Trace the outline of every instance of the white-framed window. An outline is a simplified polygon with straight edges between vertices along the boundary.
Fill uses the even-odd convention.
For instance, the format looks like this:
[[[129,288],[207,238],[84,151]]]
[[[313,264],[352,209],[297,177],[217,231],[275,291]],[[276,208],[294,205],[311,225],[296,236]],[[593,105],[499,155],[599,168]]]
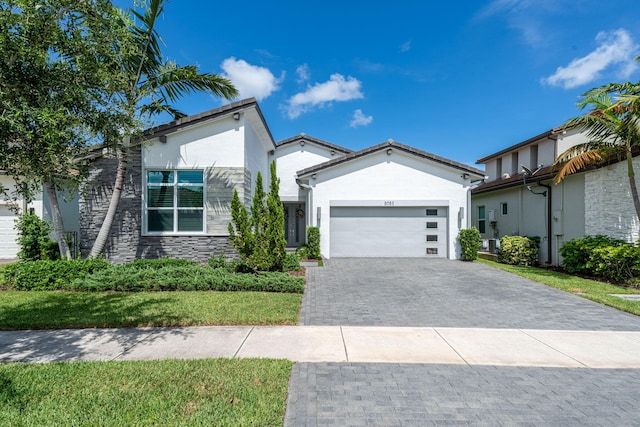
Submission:
[[[205,224],[204,217],[204,172],[200,170],[147,170],[145,175],[146,183],[145,213],[146,217],[146,232],[150,234],[195,233],[203,233]]]
[[[504,202],[500,204],[500,211],[502,216],[504,216],[508,215],[508,206],[507,202]]]

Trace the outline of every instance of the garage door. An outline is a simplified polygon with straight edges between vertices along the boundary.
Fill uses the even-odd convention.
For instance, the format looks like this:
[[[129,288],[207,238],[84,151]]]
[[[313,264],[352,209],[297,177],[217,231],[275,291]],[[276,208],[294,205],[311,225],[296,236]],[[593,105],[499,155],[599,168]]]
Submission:
[[[447,207],[331,207],[330,214],[331,229],[330,234],[330,245],[331,257],[447,257]]]
[[[15,259],[18,251],[19,251],[19,247],[16,241],[15,218],[17,218],[13,212],[6,206],[0,206],[0,259]]]

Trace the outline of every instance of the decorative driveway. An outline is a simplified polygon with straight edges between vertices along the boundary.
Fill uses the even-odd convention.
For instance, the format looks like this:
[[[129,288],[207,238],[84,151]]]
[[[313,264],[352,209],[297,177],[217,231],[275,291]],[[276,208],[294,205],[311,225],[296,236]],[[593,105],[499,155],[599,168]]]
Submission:
[[[413,326],[471,328],[496,328],[574,330],[619,330],[640,331],[640,318],[482,264],[448,260],[407,258],[402,259],[364,258],[360,259],[330,259],[324,268],[307,268],[307,286],[304,297],[300,323],[304,325]]]
[[[640,425],[640,370],[442,364],[426,362],[413,364],[391,363],[298,363],[293,367],[284,426],[412,426],[445,425],[607,426]],[[327,325],[468,328],[470,334],[486,335],[492,329],[596,331],[640,331],[640,318],[478,263],[429,259],[332,259],[322,268],[307,269],[308,284],[304,295],[301,319],[302,325]]]

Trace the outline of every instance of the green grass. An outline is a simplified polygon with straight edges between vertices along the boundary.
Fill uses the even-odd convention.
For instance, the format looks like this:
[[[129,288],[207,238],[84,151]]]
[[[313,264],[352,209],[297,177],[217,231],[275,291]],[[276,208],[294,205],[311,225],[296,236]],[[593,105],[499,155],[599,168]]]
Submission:
[[[208,426],[282,426],[287,394],[287,385],[292,365],[290,361],[263,359],[203,359],[199,360],[180,360],[117,362],[88,362],[33,364],[0,364],[0,426]]]
[[[111,327],[176,326],[215,325],[257,325],[296,324],[302,299],[302,294],[271,293],[263,292],[148,292],[132,293],[108,292],[0,291],[0,330]]]
[[[610,294],[640,294],[640,289],[614,285],[594,280],[586,279],[555,271],[541,268],[508,265],[482,259],[477,261],[491,266],[520,276],[591,300],[600,303],[640,316],[640,301],[630,301],[618,297],[610,296]]]

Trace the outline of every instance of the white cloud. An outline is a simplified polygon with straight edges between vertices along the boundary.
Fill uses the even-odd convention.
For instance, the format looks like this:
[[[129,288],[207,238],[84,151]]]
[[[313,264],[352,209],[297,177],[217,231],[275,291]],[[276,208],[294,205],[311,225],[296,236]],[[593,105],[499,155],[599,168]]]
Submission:
[[[239,98],[255,97],[259,101],[264,99],[279,89],[279,85],[284,79],[284,71],[280,78],[276,78],[269,69],[263,67],[252,65],[241,59],[237,61],[235,57],[231,57],[224,60],[221,66],[224,71],[223,75],[232,81],[239,93]]]
[[[329,80],[323,83],[317,83],[313,86],[309,86],[305,92],[300,92],[289,99],[288,104],[285,108],[290,119],[296,118],[305,112],[309,111],[316,106],[323,106],[328,103],[335,102],[342,102],[365,97],[361,91],[361,82],[350,76],[346,78],[340,74],[337,73],[330,76]]]
[[[309,80],[310,76],[308,63],[307,65],[306,63],[301,65],[296,68],[296,73],[298,76],[298,80],[297,78],[298,83],[302,83]]]
[[[412,41],[410,38],[409,40],[403,43],[400,47],[400,52],[407,52],[411,50],[411,47]]]
[[[622,28],[611,32],[601,32],[595,37],[599,45],[595,50],[583,57],[574,59],[566,66],[559,66],[555,73],[548,77],[542,79],[542,82],[554,86],[560,86],[569,89],[589,83],[600,77],[602,71],[613,66],[619,66],[615,73],[624,79],[628,77],[638,68],[634,60],[638,52],[639,47],[632,39],[629,33]]]
[[[353,115],[352,119],[350,123],[350,127],[354,128],[360,126],[366,126],[370,124],[373,120],[373,116],[365,116],[361,109],[356,109],[353,114]]]

